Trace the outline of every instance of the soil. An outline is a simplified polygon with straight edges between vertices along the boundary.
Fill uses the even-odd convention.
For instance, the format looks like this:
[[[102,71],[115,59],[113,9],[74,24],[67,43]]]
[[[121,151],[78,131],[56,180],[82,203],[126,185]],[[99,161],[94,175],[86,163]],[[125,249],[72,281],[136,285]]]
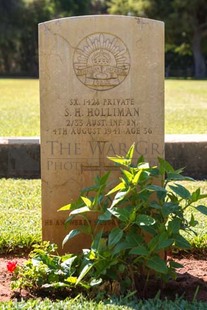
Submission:
[[[166,286],[161,288],[161,297],[167,297],[173,300],[177,296],[181,296],[185,299],[190,301],[195,300],[203,301],[207,302],[207,261],[203,259],[198,259],[192,256],[181,256],[177,257],[172,258],[184,266],[184,267],[177,270],[177,280],[171,280]],[[17,261],[17,264],[20,265],[26,260],[26,257],[22,257],[0,256],[0,302],[12,300],[16,300],[17,296],[17,292],[16,294],[11,290],[10,285],[12,275],[13,274],[7,271],[7,261]],[[152,293],[147,294],[146,298],[155,296],[159,288],[155,282],[153,287],[149,287],[147,291]],[[32,296],[26,291],[21,291],[21,297],[26,299]]]

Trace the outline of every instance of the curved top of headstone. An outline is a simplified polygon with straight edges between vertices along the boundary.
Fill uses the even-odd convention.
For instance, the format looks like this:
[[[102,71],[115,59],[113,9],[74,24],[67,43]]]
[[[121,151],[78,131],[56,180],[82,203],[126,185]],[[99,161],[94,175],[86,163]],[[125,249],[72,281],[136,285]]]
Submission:
[[[52,20],[39,24],[40,33],[45,33],[47,52],[54,54],[53,47],[57,46],[57,39],[59,47],[61,43],[63,51],[69,48],[68,56],[72,62],[74,72],[78,80],[86,87],[98,91],[104,91],[112,89],[122,84],[129,74],[130,68],[134,65],[130,58],[134,58],[133,53],[138,46],[142,47],[144,41],[148,42],[152,42],[160,41],[160,33],[163,34],[163,22],[158,21],[145,18],[117,15],[90,15],[86,16],[69,17]],[[143,49],[145,56],[147,54]],[[41,42],[41,34],[40,36],[40,44]],[[41,49],[40,53],[44,53]]]
[[[151,19],[143,17],[133,16],[119,15],[115,15],[109,14],[111,15],[105,14],[101,14],[103,15],[91,15],[73,16],[60,18],[47,21],[39,23],[39,25],[41,25],[47,23],[65,22],[65,21],[69,20],[73,21],[77,20],[96,19],[108,19],[131,20],[136,20],[138,24],[154,23],[158,23],[163,24],[165,23],[162,21]]]

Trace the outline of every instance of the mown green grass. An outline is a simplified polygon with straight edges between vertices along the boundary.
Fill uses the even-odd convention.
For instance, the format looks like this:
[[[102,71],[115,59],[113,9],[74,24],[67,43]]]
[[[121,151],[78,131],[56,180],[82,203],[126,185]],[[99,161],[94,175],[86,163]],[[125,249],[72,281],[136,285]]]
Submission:
[[[183,310],[206,310],[207,306],[207,303],[194,301],[195,302],[189,302],[183,299],[178,298],[174,301],[170,300],[160,300],[159,298],[144,300],[133,300],[129,301],[123,298],[119,298],[118,300],[109,300],[102,302],[89,301],[80,296],[75,299],[67,299],[63,301],[52,302],[52,301],[47,299],[43,300],[38,299],[28,300],[27,302],[23,301],[19,302],[7,302],[0,304],[0,310],[23,310],[32,309],[41,310],[39,309],[48,310],[105,310],[163,310],[176,310],[174,309]]]
[[[165,128],[166,134],[206,134],[207,132],[207,81],[181,80],[166,80],[165,85]]]
[[[41,242],[41,223],[40,219],[41,215],[40,188],[40,180],[26,180],[4,179],[0,179],[0,253],[11,252],[11,251],[21,253],[30,250],[32,245],[32,244]]]
[[[0,79],[0,104],[1,108],[0,123],[0,136],[8,137],[15,136],[39,136],[40,132],[40,119],[39,96],[39,81],[36,79]]]
[[[207,81],[181,80],[165,80],[165,130],[166,134],[207,134]],[[39,136],[40,134],[39,123],[40,114],[39,101],[39,81],[34,79],[0,79],[0,103],[1,107],[0,124],[0,136]]]

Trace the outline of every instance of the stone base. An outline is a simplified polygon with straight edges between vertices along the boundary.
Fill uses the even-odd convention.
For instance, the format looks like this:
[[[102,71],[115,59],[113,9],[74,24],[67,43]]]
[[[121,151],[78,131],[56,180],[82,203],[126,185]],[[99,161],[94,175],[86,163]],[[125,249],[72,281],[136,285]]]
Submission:
[[[40,178],[40,139],[37,137],[19,137],[15,138],[0,138],[0,178],[18,178],[35,179]]]
[[[197,134],[193,135],[188,134],[184,135],[165,135],[165,156],[166,160],[170,162],[175,169],[184,168],[184,172],[183,174],[191,177],[197,179],[207,179],[207,135],[201,135]]]

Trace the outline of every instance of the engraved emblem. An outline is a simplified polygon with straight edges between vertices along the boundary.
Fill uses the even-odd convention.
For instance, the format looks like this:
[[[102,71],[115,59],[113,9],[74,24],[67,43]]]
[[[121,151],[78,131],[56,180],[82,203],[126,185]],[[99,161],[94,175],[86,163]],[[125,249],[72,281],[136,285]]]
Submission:
[[[86,37],[80,42],[75,50],[73,62],[74,66],[74,70],[77,77],[83,84],[89,88],[101,91],[110,89],[115,87],[123,82],[129,72],[130,66],[130,58],[128,50],[126,46],[122,40],[116,36],[111,34],[105,33],[96,33]]]

